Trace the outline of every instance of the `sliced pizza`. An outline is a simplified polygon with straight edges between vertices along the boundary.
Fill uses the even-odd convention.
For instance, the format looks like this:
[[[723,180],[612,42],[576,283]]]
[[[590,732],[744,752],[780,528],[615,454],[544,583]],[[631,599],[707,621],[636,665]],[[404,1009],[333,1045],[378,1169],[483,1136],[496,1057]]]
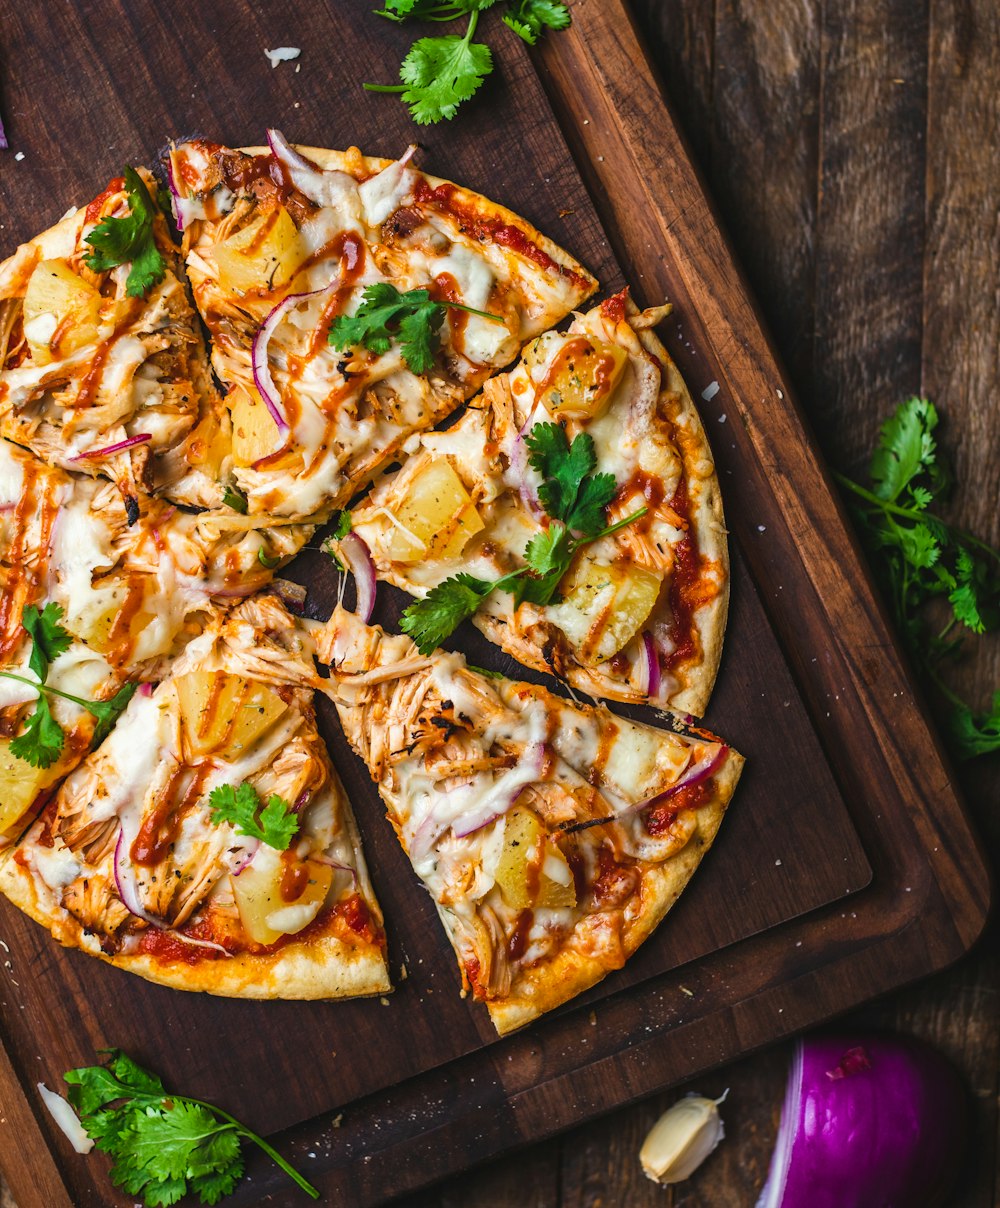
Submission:
[[[316,725],[312,687],[317,679],[310,642],[274,596],[262,595],[241,603],[191,642],[160,685],[136,693],[105,743],[69,776],[0,869],[0,890],[61,941],[155,982],[182,989],[247,998],[325,998],[382,993],[389,989],[381,914],[368,877],[353,816]]]
[[[146,495],[161,493],[176,501],[205,507],[222,504],[229,453],[228,417],[212,383],[200,327],[182,280],[178,253],[156,202],[157,188],[149,173],[128,169],[87,206],[72,210],[56,225],[20,247],[0,267],[0,434],[32,449],[46,461],[83,474],[101,474],[116,481],[134,516]]]
[[[413,147],[397,162],[364,157],[356,147],[344,152],[291,147],[277,131],[269,131],[270,148],[231,149],[199,140],[174,147],[169,162],[175,211],[195,300],[211,335],[214,370],[230,389],[235,480],[252,513],[316,517],[342,505],[401,451],[408,438],[448,415],[495,371],[514,359],[524,341],[551,327],[594,291],[597,282],[576,261],[516,215],[476,193],[423,173],[412,162]]]
[[[700,716],[716,679],[728,609],[728,555],[720,492],[710,447],[688,389],[651,327],[664,310],[638,312],[621,293],[576,319],[566,332],[547,332],[528,345],[516,368],[489,381],[464,415],[446,431],[421,434],[400,469],[387,477],[352,511],[353,542],[365,542],[378,576],[422,599],[406,613],[403,625],[425,651],[437,647],[467,614],[489,639],[526,665],[556,673],[587,693],[624,701],[647,702]]]
[[[675,902],[713,841],[742,769],[743,757],[706,733],[684,736],[613,716],[605,707],[576,705],[533,685],[496,679],[469,668],[459,654],[422,655],[408,637],[387,635],[340,608],[316,633],[318,657],[331,667],[326,690],[335,703],[346,735],[371,772],[400,841],[434,901],[459,959],[464,985],[485,1003],[499,1032],[507,1033],[575,996],[624,964]]]
[[[133,680],[159,678],[163,667],[210,619],[213,603],[246,597],[272,580],[275,568],[290,560],[313,532],[309,526],[279,525],[263,530],[226,508],[193,514],[153,497],[133,525],[121,492],[109,480],[81,477],[50,466],[8,441],[0,441],[0,836],[8,834],[49,788],[86,754],[100,719],[70,697],[90,702],[99,714]],[[40,700],[39,681],[48,687]]]

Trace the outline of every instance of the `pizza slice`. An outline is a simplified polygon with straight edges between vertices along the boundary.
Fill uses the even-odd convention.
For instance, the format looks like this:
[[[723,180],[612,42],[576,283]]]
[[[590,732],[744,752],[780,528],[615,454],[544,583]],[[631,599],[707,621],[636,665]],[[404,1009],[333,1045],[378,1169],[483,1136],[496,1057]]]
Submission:
[[[360,538],[370,552],[377,576],[422,599],[406,611],[403,624],[425,652],[439,646],[460,621],[469,614],[486,636],[525,665],[557,674],[587,693],[624,701],[653,703],[684,713],[703,714],[717,675],[728,608],[728,555],[719,484],[705,432],[681,376],[651,328],[664,314],[663,308],[639,313],[623,292],[576,319],[566,332],[547,332],[528,345],[514,370],[490,380],[464,415],[446,431],[426,433],[411,445],[401,469],[383,479],[351,513],[352,543]]]
[[[47,791],[87,753],[100,721],[99,715],[137,679],[158,679],[164,666],[212,617],[213,601],[226,602],[249,595],[272,580],[276,568],[291,559],[313,531],[309,526],[280,525],[263,530],[226,508],[191,514],[153,497],[135,524],[130,524],[127,503],[113,482],[74,475],[46,464],[27,451],[0,439],[0,836],[10,837]],[[50,691],[39,694],[40,680]]]
[[[514,358],[524,341],[549,328],[593,292],[596,283],[588,272],[521,218],[476,193],[421,172],[412,161],[413,147],[397,162],[366,158],[355,147],[345,152],[291,147],[277,131],[269,131],[270,148],[230,149],[200,140],[173,148],[169,164],[177,218],[196,303],[211,335],[213,366],[230,391],[235,479],[253,514],[316,516],[341,506],[401,451],[408,438],[448,415],[491,374]]]
[[[50,463],[82,474],[103,475],[116,481],[134,516],[148,494],[164,494],[176,501],[199,506],[221,505],[229,454],[228,417],[212,383],[200,327],[183,283],[179,258],[158,205],[156,183],[146,171],[128,169],[87,206],[72,210],[57,224],[20,247],[0,265],[0,434],[25,446]]]
[[[576,995],[623,965],[673,905],[712,843],[741,772],[743,758],[707,733],[684,736],[613,716],[606,708],[573,704],[537,686],[489,677],[468,667],[461,655],[439,652],[424,657],[407,637],[387,635],[340,608],[316,634],[318,657],[331,667],[326,690],[335,703],[347,738],[371,771],[398,837],[437,908],[459,959],[464,986],[485,1003],[499,1033],[510,1032]]]
[[[158,687],[137,691],[106,742],[69,776],[0,869],[0,890],[59,940],[151,980],[177,988],[247,998],[325,998],[382,993],[389,989],[381,915],[367,873],[353,816],[317,728],[313,707],[314,668],[310,643],[277,599],[263,594],[240,604],[193,640]]]

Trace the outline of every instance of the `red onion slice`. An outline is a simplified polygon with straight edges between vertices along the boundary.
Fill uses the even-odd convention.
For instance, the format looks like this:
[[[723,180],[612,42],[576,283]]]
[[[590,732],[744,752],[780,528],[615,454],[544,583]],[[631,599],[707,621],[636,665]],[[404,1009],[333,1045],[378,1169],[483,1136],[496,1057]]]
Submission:
[[[374,608],[377,588],[375,567],[368,546],[358,534],[351,532],[341,539],[340,546],[349,569],[354,577],[357,593],[356,613],[364,623],[368,623]]]
[[[90,449],[69,459],[74,462],[88,459],[95,459],[110,456],[135,446],[151,441],[152,433],[140,433],[109,446],[95,449]]]
[[[119,898],[128,911],[158,929],[166,929],[166,924],[164,920],[146,911],[140,903],[138,888],[129,850],[130,843],[126,841],[125,830],[122,826],[116,843],[114,859],[114,881]]]
[[[273,156],[286,170],[295,188],[319,206],[335,206],[347,196],[357,192],[357,182],[348,173],[335,169],[323,169],[299,153],[277,129],[271,128],[267,130],[267,140]]]
[[[251,354],[253,376],[255,385],[270,414],[278,427],[279,435],[283,438],[289,433],[289,426],[281,407],[279,392],[273,380],[268,359],[268,345],[276,329],[287,314],[305,300],[339,288],[343,280],[342,272],[338,272],[330,283],[320,289],[289,295],[276,305],[266,317],[253,340]]]
[[[545,755],[545,742],[535,742],[526,747],[518,763],[498,780],[480,805],[460,816],[452,824],[452,830],[456,837],[465,837],[495,822],[509,811],[525,788],[541,779],[544,771]]]
[[[9,149],[9,144],[3,125],[2,118],[0,118],[0,150],[4,150]]]
[[[519,495],[524,504],[537,520],[545,516],[545,511],[528,479],[530,467],[525,437],[534,425],[536,407],[532,409],[524,424],[517,434],[512,447],[510,457],[510,469],[516,481]]]
[[[661,680],[659,654],[652,634],[648,631],[644,631],[642,635],[642,644],[639,657],[639,673],[642,689],[649,698],[656,698],[659,694]]]
[[[306,587],[288,580],[276,578],[272,583],[272,588],[290,610],[298,613],[302,612],[308,592]]]
[[[724,744],[720,744],[702,757],[696,764],[688,767],[680,778],[675,783],[664,790],[628,807],[615,816],[620,819],[645,810],[669,800],[683,789],[697,785],[712,775],[724,760],[730,749]]]
[[[934,1208],[944,1202],[961,1160],[966,1112],[965,1093],[952,1067],[935,1051],[909,1038],[872,1035],[860,1039],[834,1036],[810,1037],[796,1044],[772,1163],[756,1208],[911,1208]],[[851,1073],[831,1080],[829,1070],[840,1069],[848,1055],[862,1048],[867,1062],[850,1061]]]

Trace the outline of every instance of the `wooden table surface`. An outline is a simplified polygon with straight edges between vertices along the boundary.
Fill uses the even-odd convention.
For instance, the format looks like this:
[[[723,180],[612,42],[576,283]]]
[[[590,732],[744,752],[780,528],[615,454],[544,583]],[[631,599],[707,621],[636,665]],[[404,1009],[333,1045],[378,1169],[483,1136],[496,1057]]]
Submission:
[[[946,416],[940,432],[958,475],[949,517],[1000,545],[1000,8],[994,0],[631,0],[643,34],[824,452],[836,469],[863,475],[879,424],[900,400],[918,392],[933,398]],[[762,1185],[774,1140],[790,1050],[784,1044],[604,1119],[406,1201],[407,1208],[751,1208]],[[896,1029],[928,1039],[953,1059],[965,1076],[978,1105],[966,1177],[950,1208],[991,1208],[1000,1201],[997,1161],[1000,965],[995,924],[977,950],[954,969],[847,1018],[844,1027]],[[692,1180],[668,1191],[645,1180],[636,1157],[645,1133],[661,1111],[690,1088],[718,1096],[728,1086],[725,1142]],[[960,781],[995,859],[1000,848],[1000,755],[961,767]],[[982,705],[1000,684],[1000,639],[979,639],[975,654],[951,673],[954,686]]]
[[[836,468],[861,475],[880,423],[903,397],[926,393],[945,413],[940,437],[958,472],[951,518],[1000,545],[1000,155],[1000,11],[995,0],[632,0],[644,36],[826,455]],[[790,1051],[783,1045],[699,1079],[695,1089],[718,1096],[728,1086],[725,1143],[692,1180],[670,1191],[646,1182],[636,1160],[640,1142],[656,1116],[689,1086],[665,1094],[407,1200],[407,1208],[610,1208],[617,1205],[746,1208],[756,1202],[773,1144]],[[997,1164],[1000,964],[995,925],[976,951],[952,970],[849,1017],[843,1026],[894,1028],[926,1038],[945,1051],[963,1072],[978,1105],[966,1174],[952,1208],[990,1208],[1000,1200]],[[1000,755],[961,767],[960,781],[995,858],[1000,845]],[[1000,641],[991,639],[951,674],[958,690],[982,703],[1000,683]],[[11,1203],[0,1185],[0,1208]]]

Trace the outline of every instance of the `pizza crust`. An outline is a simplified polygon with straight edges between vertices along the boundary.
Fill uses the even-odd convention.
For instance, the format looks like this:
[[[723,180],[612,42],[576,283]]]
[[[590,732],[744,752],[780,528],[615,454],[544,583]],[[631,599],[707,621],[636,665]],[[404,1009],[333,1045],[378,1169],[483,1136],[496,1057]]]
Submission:
[[[67,911],[51,902],[46,902],[25,867],[9,857],[0,868],[0,889],[13,904],[46,929],[65,947],[76,948],[113,966],[174,989],[208,993],[216,996],[255,999],[328,999],[389,993],[392,988],[381,949],[370,946],[355,947],[330,934],[305,941],[291,941],[272,954],[243,953],[197,963],[165,961],[148,954],[110,956],[103,953],[95,936],[87,933]]]

